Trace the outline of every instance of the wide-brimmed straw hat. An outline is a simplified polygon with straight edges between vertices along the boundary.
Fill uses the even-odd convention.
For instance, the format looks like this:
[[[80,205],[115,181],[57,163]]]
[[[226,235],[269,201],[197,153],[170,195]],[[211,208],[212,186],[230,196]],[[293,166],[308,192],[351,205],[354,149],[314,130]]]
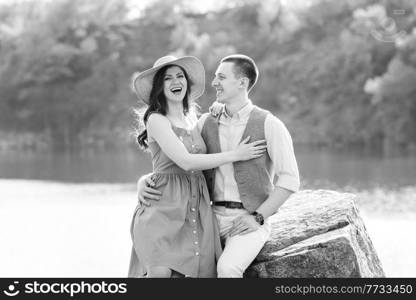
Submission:
[[[194,100],[198,98],[203,94],[205,86],[205,70],[203,65],[200,60],[192,56],[186,56],[178,58],[174,56],[165,56],[160,58],[154,63],[153,67],[140,73],[133,74],[133,87],[138,98],[147,104],[149,104],[149,100],[155,74],[163,67],[169,65],[174,65],[182,67],[187,74],[189,79],[192,83],[192,85],[188,85],[188,90],[190,87],[190,100]]]

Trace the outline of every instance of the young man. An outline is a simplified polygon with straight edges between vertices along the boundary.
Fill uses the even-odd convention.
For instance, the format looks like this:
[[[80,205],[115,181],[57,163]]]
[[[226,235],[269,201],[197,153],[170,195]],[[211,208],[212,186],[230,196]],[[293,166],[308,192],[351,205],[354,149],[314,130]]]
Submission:
[[[218,277],[243,277],[244,272],[258,254],[270,236],[271,226],[269,219],[288,198],[291,194],[299,189],[299,174],[290,134],[283,123],[269,112],[253,105],[248,95],[258,78],[258,70],[253,60],[245,55],[231,55],[222,59],[216,71],[212,86],[217,90],[217,101],[225,105],[223,110],[217,118],[209,114],[203,114],[198,123],[199,130],[206,144],[208,153],[214,153],[231,150],[238,146],[241,140],[249,136],[251,141],[265,139],[267,143],[267,154],[253,160],[223,165],[216,169],[204,171],[213,205],[213,209],[217,218],[221,236],[225,245],[217,266]],[[157,199],[158,192],[149,187],[145,187],[144,179],[140,179],[138,184],[139,188],[139,199],[144,205],[149,203],[143,198],[151,199]],[[274,175],[277,175],[277,182],[273,185]]]

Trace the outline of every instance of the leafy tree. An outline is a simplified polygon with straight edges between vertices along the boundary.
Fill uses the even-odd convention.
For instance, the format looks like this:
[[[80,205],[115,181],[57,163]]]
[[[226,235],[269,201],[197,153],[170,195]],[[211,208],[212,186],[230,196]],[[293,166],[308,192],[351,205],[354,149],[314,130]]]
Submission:
[[[232,53],[244,53],[254,58],[260,69],[260,78],[251,95],[255,102],[275,113],[289,125],[296,143],[301,143],[341,148],[355,146],[379,149],[388,154],[416,148],[414,85],[416,64],[415,52],[416,3],[411,0],[353,0],[333,1],[325,0],[301,1],[281,2],[277,0],[219,0],[211,11],[202,11],[190,0],[172,1],[155,0],[134,17],[131,10],[132,2],[113,0],[97,1],[75,0],[60,0],[52,2],[22,2],[18,5],[2,5],[0,12],[0,127],[2,131],[21,132],[33,132],[50,138],[55,148],[66,148],[97,144],[107,147],[134,141],[129,136],[134,120],[130,112],[132,107],[141,107],[132,93],[130,85],[131,73],[149,68],[157,58],[167,54],[194,55],[201,59],[206,69],[206,94],[198,100],[203,112],[214,101],[215,95],[210,83],[220,58]],[[392,38],[391,42],[381,41],[383,37]]]

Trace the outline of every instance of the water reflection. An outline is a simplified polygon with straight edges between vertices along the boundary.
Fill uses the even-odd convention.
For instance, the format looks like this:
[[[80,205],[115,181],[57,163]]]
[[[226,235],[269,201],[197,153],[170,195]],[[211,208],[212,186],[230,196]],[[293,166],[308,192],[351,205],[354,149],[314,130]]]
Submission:
[[[140,175],[150,172],[151,168],[150,157],[139,150],[129,150],[125,151],[112,152],[94,151],[86,151],[75,153],[32,153],[28,152],[20,153],[4,153],[0,154],[0,178],[5,178],[47,180],[78,183],[83,182],[122,183],[134,182]]]
[[[133,183],[140,176],[151,171],[151,164],[149,155],[138,149],[127,149],[123,151],[102,152],[96,151],[85,151],[77,153],[34,153],[28,152],[20,153],[12,152],[0,154],[0,178],[32,179],[71,182]],[[371,188],[379,186],[390,188],[396,188],[404,186],[415,185],[416,171],[416,157],[412,156],[391,158],[384,158],[376,155],[339,152],[332,152],[325,150],[297,148],[296,153],[302,181],[302,188],[333,188],[350,186],[357,188]]]
[[[297,155],[298,163],[303,184],[307,187],[316,188],[320,187],[324,188],[347,187],[348,186],[361,189],[378,187],[395,188],[416,185],[416,156],[392,157],[383,157],[379,155],[375,155],[352,152],[337,152],[325,150],[319,150],[297,149]]]

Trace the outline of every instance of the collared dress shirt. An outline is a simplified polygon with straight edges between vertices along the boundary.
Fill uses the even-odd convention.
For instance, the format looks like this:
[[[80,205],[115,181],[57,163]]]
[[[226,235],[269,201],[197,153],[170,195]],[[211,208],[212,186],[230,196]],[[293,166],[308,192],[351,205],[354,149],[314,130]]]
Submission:
[[[283,122],[270,113],[266,118],[264,127],[267,146],[267,151],[272,161],[270,173],[272,176],[277,175],[277,180],[275,185],[294,192],[298,191],[300,184],[298,168],[294,152],[291,136]],[[239,145],[251,112],[254,106],[250,100],[245,106],[232,116],[228,116],[225,109],[219,119],[219,139],[222,152],[233,150]],[[230,201],[241,202],[237,184],[234,175],[234,168],[232,163],[221,165],[216,171],[214,193],[214,201]]]

